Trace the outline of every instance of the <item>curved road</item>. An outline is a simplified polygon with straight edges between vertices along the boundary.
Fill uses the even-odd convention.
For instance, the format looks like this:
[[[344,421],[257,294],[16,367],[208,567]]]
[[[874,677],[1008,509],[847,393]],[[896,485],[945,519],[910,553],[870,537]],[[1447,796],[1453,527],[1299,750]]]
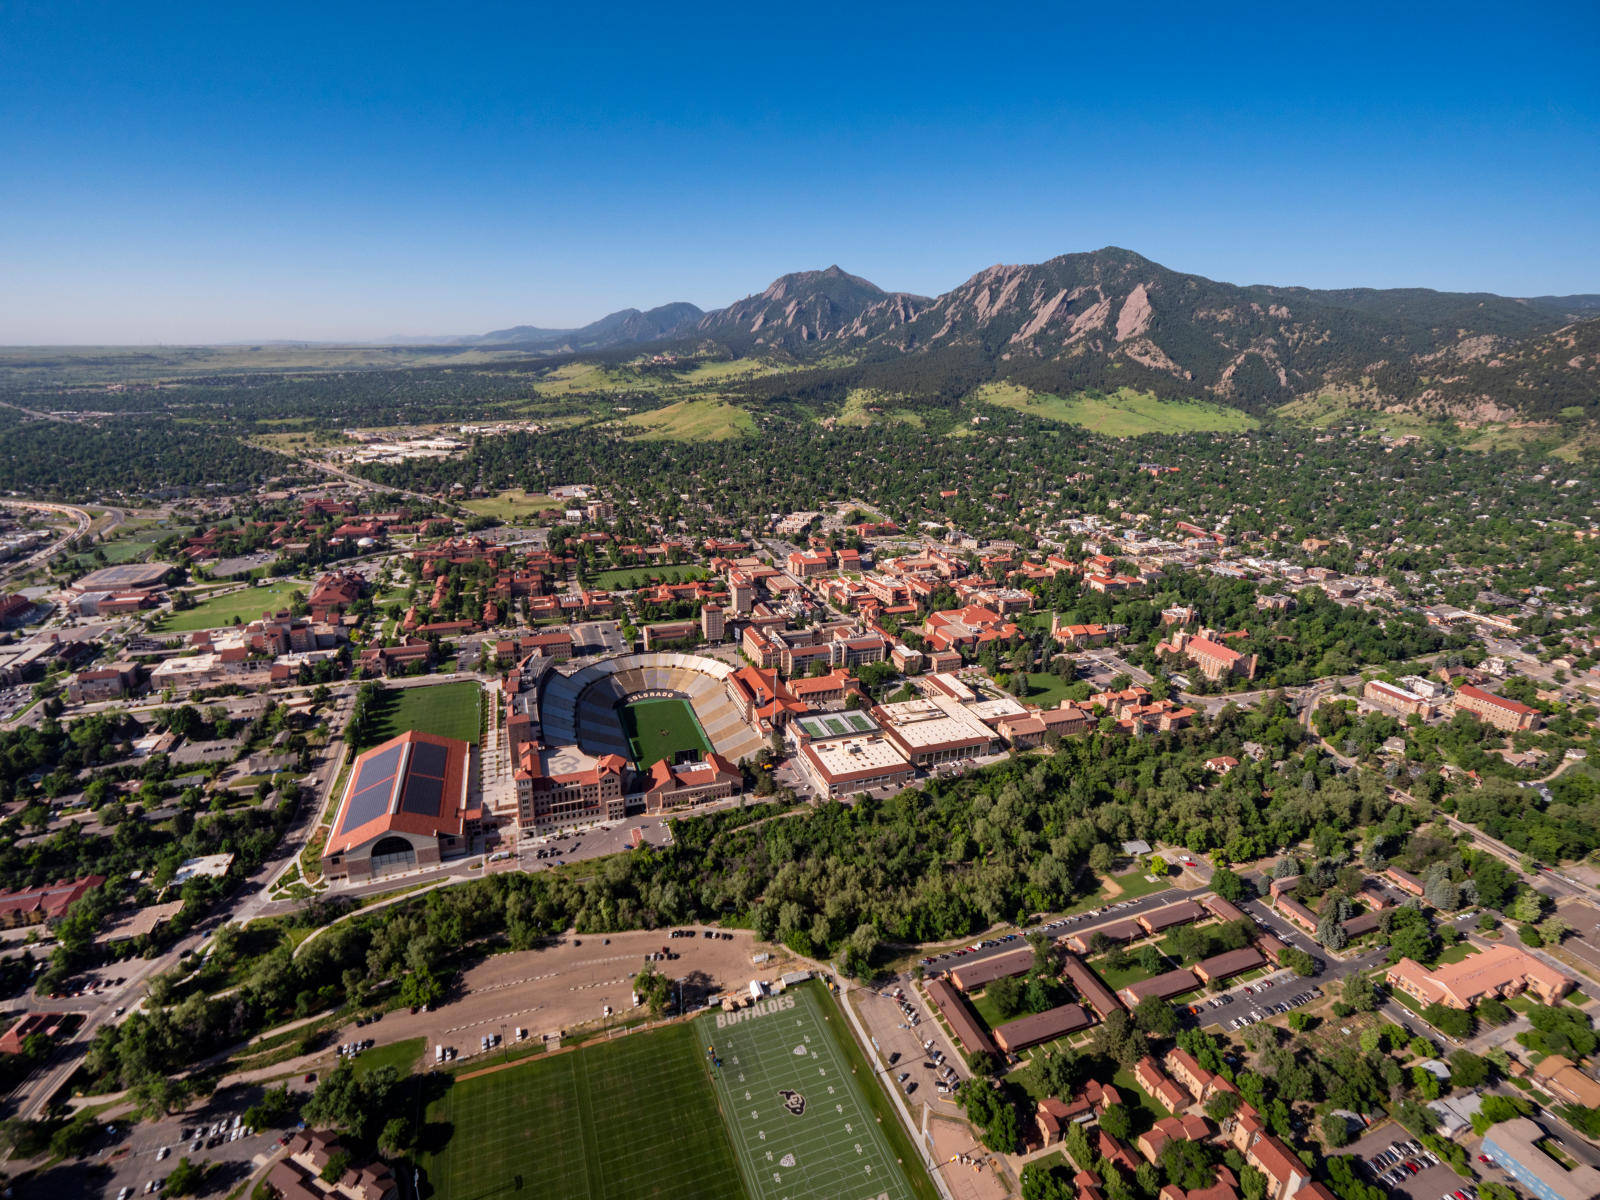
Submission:
[[[49,545],[16,562],[7,565],[3,577],[9,579],[25,573],[40,563],[46,561],[70,541],[88,532],[93,520],[91,514],[85,509],[76,506],[58,503],[7,499],[0,502],[8,507],[74,517],[75,527],[71,532],[64,534]]]

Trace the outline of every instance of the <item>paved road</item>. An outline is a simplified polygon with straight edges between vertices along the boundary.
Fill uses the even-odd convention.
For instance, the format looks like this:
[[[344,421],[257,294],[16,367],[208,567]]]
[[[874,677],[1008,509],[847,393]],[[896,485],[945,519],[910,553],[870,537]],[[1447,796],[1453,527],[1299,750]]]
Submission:
[[[337,754],[324,754],[305,781],[299,811],[274,856],[237,888],[231,898],[160,956],[148,959],[133,959],[118,965],[115,974],[125,982],[91,996],[51,1000],[26,993],[3,1006],[10,1011],[39,1010],[79,1012],[84,1019],[75,1035],[56,1049],[45,1065],[22,1083],[11,1095],[15,1114],[27,1118],[36,1118],[77,1067],[86,1048],[101,1025],[120,1018],[117,1009],[134,1009],[141,1003],[148,978],[172,968],[185,953],[200,949],[220,925],[230,922],[243,924],[275,908],[267,898],[267,886],[298,854],[319,818],[320,804],[337,775]],[[305,799],[308,791],[320,801]]]
[[[8,579],[20,576],[51,557],[69,541],[86,533],[92,523],[92,517],[84,508],[56,503],[7,499],[0,502],[7,507],[74,517],[75,524],[73,530],[63,534],[51,543],[20,560],[7,564],[0,578]]]

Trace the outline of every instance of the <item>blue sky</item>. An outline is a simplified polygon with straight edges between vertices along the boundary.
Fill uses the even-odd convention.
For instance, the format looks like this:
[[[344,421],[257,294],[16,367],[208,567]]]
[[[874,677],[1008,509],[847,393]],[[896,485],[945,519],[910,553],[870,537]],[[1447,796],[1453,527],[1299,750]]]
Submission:
[[[109,4],[0,1],[0,343],[184,342],[478,332],[515,323],[578,325],[617,308],[685,299],[712,308],[759,289],[780,273],[837,263],[886,287],[937,294],[986,266],[1120,244],[1172,267],[1235,282],[1432,287],[1528,294],[1600,291],[1600,13],[1596,4],[1233,6],[895,5],[684,6]]]

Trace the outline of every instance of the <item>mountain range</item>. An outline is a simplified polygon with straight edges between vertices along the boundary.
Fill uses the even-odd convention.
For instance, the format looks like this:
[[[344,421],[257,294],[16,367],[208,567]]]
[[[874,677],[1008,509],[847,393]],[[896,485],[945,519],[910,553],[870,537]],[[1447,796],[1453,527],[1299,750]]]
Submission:
[[[460,341],[548,353],[579,353],[658,344],[668,349],[785,356],[799,367],[826,355],[830,369],[851,371],[861,384],[896,390],[947,372],[968,382],[1003,377],[1042,390],[1133,387],[1170,397],[1208,398],[1252,411],[1331,391],[1359,404],[1404,408],[1472,423],[1599,413],[1600,295],[1519,297],[1413,289],[1319,289],[1225,283],[1171,270],[1131,251],[1110,247],[1030,265],[992,265],[938,298],[887,291],[836,266],[782,276],[760,293],[707,313],[688,303],[614,313],[581,329],[556,330],[519,326]]]

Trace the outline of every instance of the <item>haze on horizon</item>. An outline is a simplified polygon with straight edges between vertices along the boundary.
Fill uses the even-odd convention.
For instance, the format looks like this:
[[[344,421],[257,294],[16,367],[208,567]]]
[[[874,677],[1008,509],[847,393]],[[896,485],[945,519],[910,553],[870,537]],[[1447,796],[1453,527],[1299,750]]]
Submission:
[[[617,309],[683,300],[718,308],[791,271],[837,264],[888,289],[939,294],[986,266],[1120,244],[1170,267],[1236,283],[1435,288],[1529,295],[1600,291],[1600,9],[1585,3],[1539,3],[1513,21],[1490,5],[1345,6],[1334,25],[1318,14],[1255,4],[1220,21],[1189,6],[1148,5],[1132,15],[930,5],[679,13],[626,4],[597,19],[566,6],[476,6],[443,22],[432,8],[351,4],[308,15],[254,3],[179,11],[27,2],[0,9],[0,344],[154,344],[472,334],[516,324],[578,326]]]

